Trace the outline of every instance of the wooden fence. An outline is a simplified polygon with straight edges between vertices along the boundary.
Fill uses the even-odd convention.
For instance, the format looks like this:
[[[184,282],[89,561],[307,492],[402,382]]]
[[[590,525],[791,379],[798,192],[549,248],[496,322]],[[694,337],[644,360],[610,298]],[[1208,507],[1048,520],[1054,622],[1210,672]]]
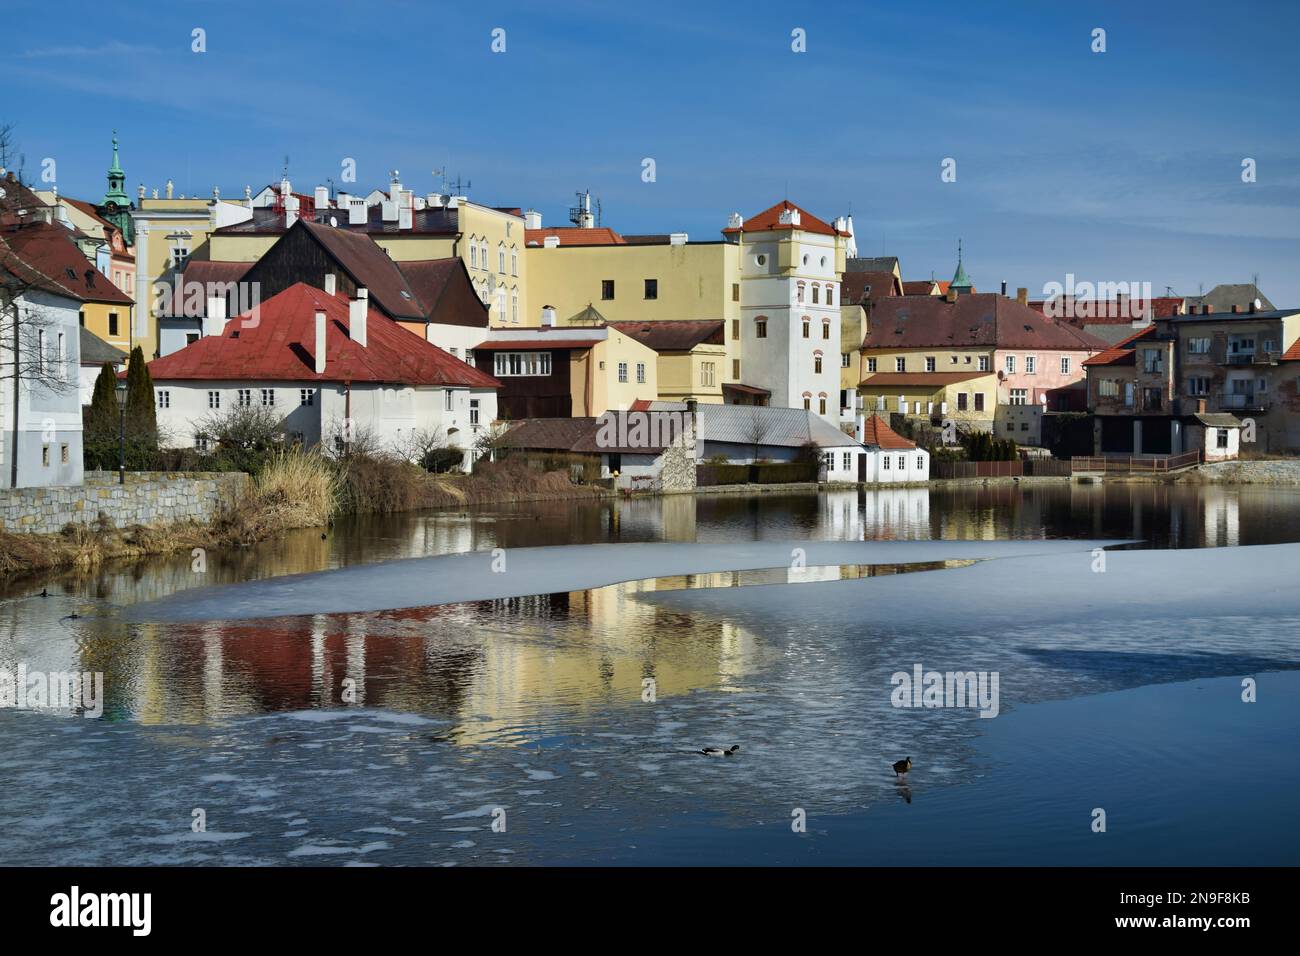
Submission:
[[[1071,469],[1074,474],[1086,473],[1101,474],[1163,474],[1200,464],[1203,460],[1201,450],[1195,450],[1177,455],[1150,457],[1116,456],[1077,456],[1071,459]]]

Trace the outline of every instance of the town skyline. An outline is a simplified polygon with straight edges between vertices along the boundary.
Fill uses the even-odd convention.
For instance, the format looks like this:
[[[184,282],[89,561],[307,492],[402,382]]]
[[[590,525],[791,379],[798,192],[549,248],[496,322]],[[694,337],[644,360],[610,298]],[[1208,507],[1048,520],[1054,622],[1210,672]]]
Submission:
[[[327,4],[295,5],[259,32],[247,29],[253,7],[237,3],[210,10],[149,13],[89,11],[48,42],[26,35],[0,71],[12,87],[42,89],[39,101],[12,100],[2,119],[13,124],[26,178],[40,188],[45,159],[53,159],[60,193],[94,201],[101,195],[117,128],[128,196],[174,182],[177,194],[239,196],[288,174],[295,187],[384,188],[393,168],[416,193],[443,191],[434,169],[473,184],[462,191],[481,204],[538,209],[547,225],[564,224],[574,191],[588,189],[600,200],[603,224],[625,233],[685,231],[693,241],[717,239],[732,211],[748,216],[785,197],[827,219],[851,212],[860,256],[898,255],[906,279],[951,278],[961,239],[967,271],[979,289],[1026,286],[1035,298],[1052,281],[1149,282],[1155,294],[1193,295],[1220,283],[1252,282],[1280,307],[1300,300],[1300,279],[1294,275],[1300,156],[1284,86],[1280,63],[1268,53],[1288,32],[1252,30],[1250,15],[1214,27],[1167,20],[1163,3],[1137,13],[1103,5],[1092,11],[1011,11],[995,26],[948,3],[924,21],[906,12],[879,14],[873,30],[836,28],[848,9],[832,3],[810,17],[759,4],[741,23],[707,11],[680,16],[573,5],[547,17],[510,4],[482,14],[399,6],[384,23],[353,34]],[[1251,83],[1229,89],[1181,69],[1249,34],[1255,55]],[[440,67],[426,84],[392,62],[403,43],[435,43]],[[116,71],[116,100],[89,114],[79,106],[97,68]],[[573,100],[557,110],[555,89],[577,65],[600,83],[575,78]],[[1046,74],[1018,65],[1033,50],[1059,68]],[[282,27],[298,38],[267,58],[266,43]],[[356,161],[356,184],[341,180],[346,159]],[[1106,52],[1092,52],[1096,27],[1105,29]],[[1255,160],[1255,182],[1241,181],[1245,158]],[[736,87],[725,81],[727,62],[739,63]],[[944,160],[955,160],[955,181],[943,182]],[[194,52],[193,29],[203,29],[203,53]],[[645,159],[654,160],[654,182],[643,181]],[[355,58],[358,69],[339,69],[338,56]],[[203,89],[203,109],[194,110],[194,89]],[[800,29],[807,52],[793,52]]]

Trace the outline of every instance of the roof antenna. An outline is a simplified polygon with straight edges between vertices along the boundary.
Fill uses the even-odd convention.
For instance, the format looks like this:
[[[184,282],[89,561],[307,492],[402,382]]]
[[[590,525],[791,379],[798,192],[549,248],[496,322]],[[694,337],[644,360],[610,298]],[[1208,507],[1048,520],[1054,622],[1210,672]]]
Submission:
[[[282,179],[287,179],[289,171],[290,157],[286,154],[284,158],[282,174]]]

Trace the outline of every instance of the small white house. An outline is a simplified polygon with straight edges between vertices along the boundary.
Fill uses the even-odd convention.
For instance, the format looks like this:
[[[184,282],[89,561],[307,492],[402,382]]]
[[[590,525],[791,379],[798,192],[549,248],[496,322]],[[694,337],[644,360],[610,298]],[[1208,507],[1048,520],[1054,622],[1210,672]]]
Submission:
[[[870,484],[908,484],[929,481],[930,457],[927,451],[895,432],[877,415],[873,415],[858,426],[866,449],[864,477],[860,480]]]
[[[207,447],[204,422],[240,407],[261,407],[282,418],[285,434],[309,447],[325,442],[334,451],[352,436],[369,436],[380,446],[399,453],[409,450],[416,434],[443,436],[444,446],[463,449],[463,468],[471,468],[477,442],[497,416],[497,379],[436,347],[371,308],[364,288],[351,300],[299,282],[262,303],[258,312],[235,317],[203,338],[148,364],[155,388],[158,426],[172,447]]]

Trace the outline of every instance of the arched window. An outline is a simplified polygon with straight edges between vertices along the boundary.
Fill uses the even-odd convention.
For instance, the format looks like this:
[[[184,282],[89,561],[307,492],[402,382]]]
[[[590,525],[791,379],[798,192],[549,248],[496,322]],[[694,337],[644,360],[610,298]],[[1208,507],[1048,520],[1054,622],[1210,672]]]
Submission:
[[[518,255],[517,246],[512,244],[510,251],[510,272],[512,276],[518,276]]]
[[[469,263],[471,269],[476,269],[478,266],[478,245],[476,237],[471,236],[469,243],[470,262]]]
[[[829,307],[834,304],[834,287],[829,284],[826,287],[826,303]]]
[[[802,320],[802,337],[806,339],[810,337],[810,318],[805,316]]]
[[[518,325],[519,319],[519,296],[518,287],[514,286],[511,290],[511,322]]]
[[[504,321],[506,313],[506,287],[503,282],[497,289],[497,301],[496,306],[502,321]]]
[[[825,340],[830,340],[831,322],[829,318],[823,318],[822,323],[823,328],[822,337]]]
[[[823,354],[818,350],[814,355],[814,372],[820,374],[823,369]]]

